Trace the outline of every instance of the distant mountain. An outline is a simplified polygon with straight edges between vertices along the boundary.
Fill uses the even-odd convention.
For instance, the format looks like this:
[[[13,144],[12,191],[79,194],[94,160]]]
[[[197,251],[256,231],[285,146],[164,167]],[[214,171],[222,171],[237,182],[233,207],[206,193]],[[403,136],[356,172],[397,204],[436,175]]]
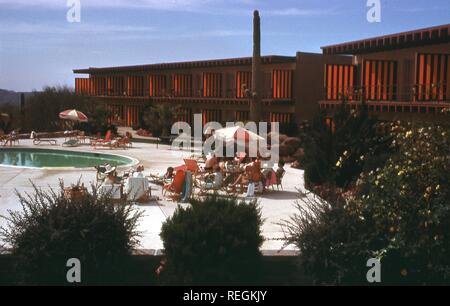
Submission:
[[[17,92],[3,89],[0,89],[0,105],[9,104],[15,105],[19,105],[20,103],[20,96],[21,92]],[[25,96],[25,101],[26,99],[33,95],[33,92],[24,92]]]
[[[20,103],[20,93],[13,91],[6,90],[2,89],[0,89],[0,105],[5,104],[14,104],[16,105]]]

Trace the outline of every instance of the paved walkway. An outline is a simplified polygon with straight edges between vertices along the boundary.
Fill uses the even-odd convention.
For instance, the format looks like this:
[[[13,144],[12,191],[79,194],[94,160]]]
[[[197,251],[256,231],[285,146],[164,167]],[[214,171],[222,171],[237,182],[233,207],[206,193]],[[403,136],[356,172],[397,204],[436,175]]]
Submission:
[[[16,190],[22,193],[32,191],[30,180],[40,187],[58,188],[59,180],[63,179],[66,185],[77,182],[80,178],[87,185],[95,182],[96,171],[92,169],[84,170],[64,170],[24,169],[9,167],[0,166],[0,215],[6,215],[8,210],[21,209],[16,194]],[[278,239],[284,237],[280,227],[277,223],[282,220],[287,219],[296,212],[294,205],[298,195],[297,188],[304,189],[303,171],[287,167],[287,172],[283,181],[284,191],[268,192],[259,198],[263,217],[265,221],[263,227],[263,234],[266,240],[261,248],[266,251],[278,251],[284,243]],[[181,151],[171,151],[169,147],[160,145],[157,149],[155,144],[134,143],[133,148],[125,150],[96,150],[96,152],[112,153],[129,156],[138,159],[145,167],[145,174],[165,171],[168,166],[176,166],[183,163],[183,157],[188,157],[189,153]],[[175,211],[177,204],[173,202],[164,200],[138,206],[143,211],[145,216],[139,225],[139,229],[143,234],[141,241],[141,249],[159,250],[163,246],[159,236],[161,225]],[[95,151],[87,145],[75,148],[69,150],[84,151]],[[31,140],[20,141],[19,147],[33,147]],[[161,187],[152,185],[154,195],[161,195]],[[53,149],[64,149],[60,146],[41,145],[40,148]],[[5,225],[5,220],[0,217],[0,225]],[[290,246],[288,250],[294,248]]]

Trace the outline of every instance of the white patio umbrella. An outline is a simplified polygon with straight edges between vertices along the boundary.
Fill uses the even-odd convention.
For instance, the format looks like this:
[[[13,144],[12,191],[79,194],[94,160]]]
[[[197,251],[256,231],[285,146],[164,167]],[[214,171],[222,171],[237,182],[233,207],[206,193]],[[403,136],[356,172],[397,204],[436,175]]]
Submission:
[[[215,131],[214,137],[223,141],[227,144],[238,143],[243,143],[247,144],[247,143],[260,141],[264,140],[264,138],[251,131],[239,126],[230,127],[221,129]]]
[[[72,110],[67,110],[60,113],[59,116],[62,119],[73,121],[83,122],[87,122],[88,121],[88,117],[83,113],[74,109],[70,109]]]

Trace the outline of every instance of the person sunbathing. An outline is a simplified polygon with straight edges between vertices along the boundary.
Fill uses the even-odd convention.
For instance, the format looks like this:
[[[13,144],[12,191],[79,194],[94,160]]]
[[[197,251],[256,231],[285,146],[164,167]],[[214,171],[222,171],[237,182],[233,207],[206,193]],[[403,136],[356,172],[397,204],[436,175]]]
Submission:
[[[218,165],[218,160],[215,154],[213,154],[206,160],[205,164],[205,168],[204,166],[205,171],[212,171],[217,163]]]
[[[152,174],[149,176],[153,179],[154,183],[160,184],[164,184],[173,179],[174,175],[174,171],[175,172],[173,167],[168,167],[165,173],[163,174]]]

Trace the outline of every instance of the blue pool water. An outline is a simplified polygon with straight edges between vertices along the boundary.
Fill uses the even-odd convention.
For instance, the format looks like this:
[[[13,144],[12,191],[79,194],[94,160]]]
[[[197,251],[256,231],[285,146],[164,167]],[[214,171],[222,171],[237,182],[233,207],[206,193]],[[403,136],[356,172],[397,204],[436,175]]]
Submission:
[[[35,168],[87,168],[96,166],[101,164],[108,163],[114,166],[134,165],[135,160],[122,156],[110,154],[86,152],[81,152],[61,150],[17,148],[6,148],[4,149],[0,149],[0,165]]]

